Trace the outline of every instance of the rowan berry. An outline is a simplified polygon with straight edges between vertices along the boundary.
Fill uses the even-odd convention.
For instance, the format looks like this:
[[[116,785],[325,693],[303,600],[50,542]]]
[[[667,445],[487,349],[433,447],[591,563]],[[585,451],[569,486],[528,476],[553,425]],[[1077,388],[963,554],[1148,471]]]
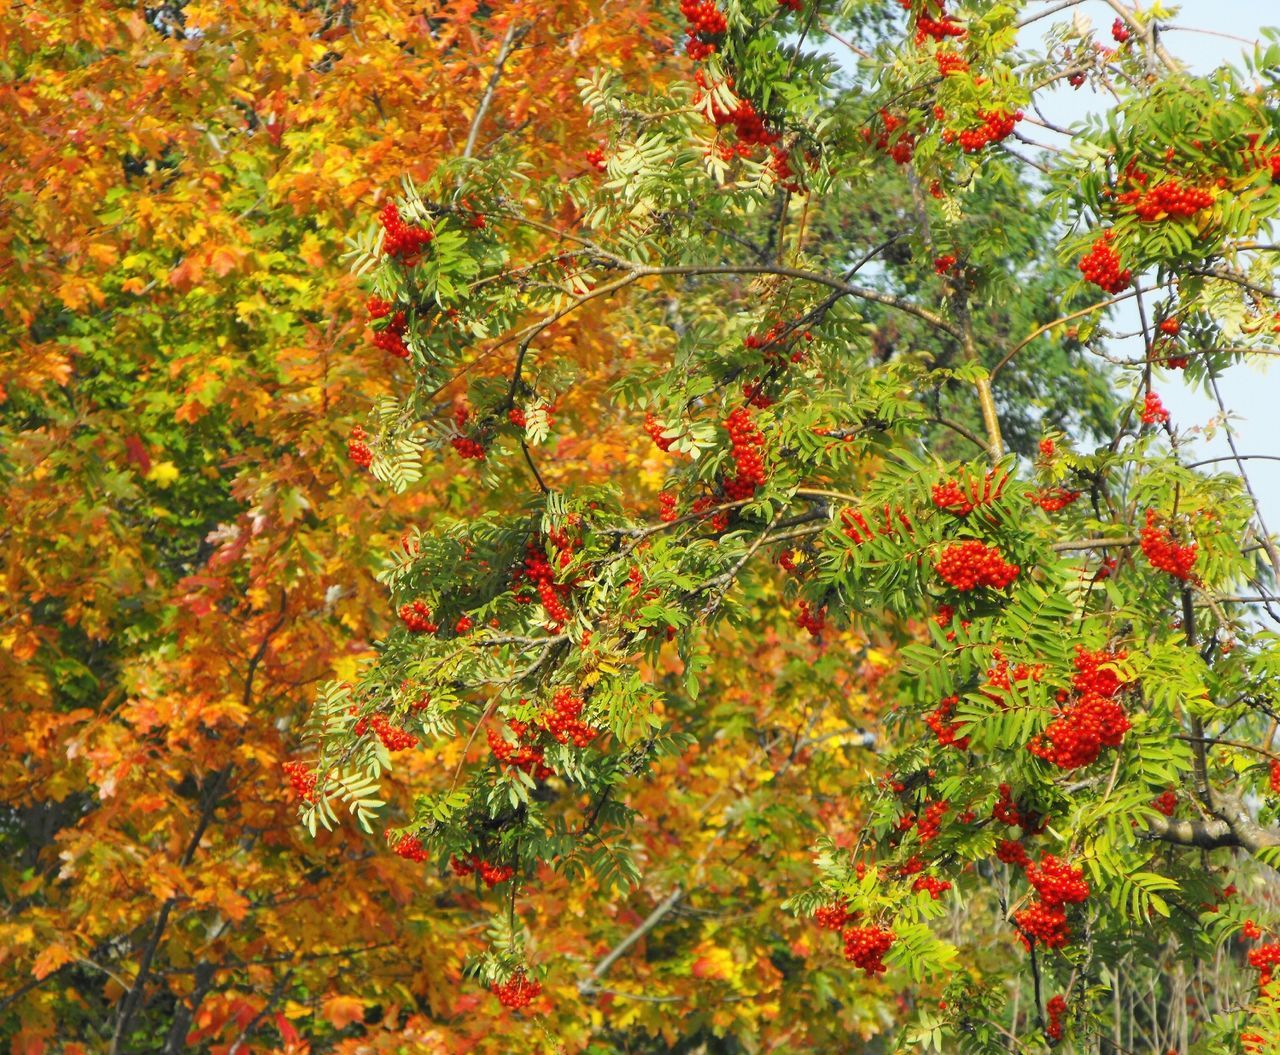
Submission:
[[[368,468],[372,461],[373,456],[372,451],[366,442],[368,435],[362,425],[356,425],[352,429],[348,439],[348,458],[357,465],[363,468]]]
[[[887,968],[883,961],[883,957],[890,949],[897,937],[892,930],[873,925],[868,927],[847,927],[842,934],[845,958],[864,970],[869,976],[885,972]]]
[[[417,836],[406,834],[393,844],[393,852],[401,857],[414,862],[423,862],[428,859],[428,855],[421,841]]]
[[[309,803],[316,801],[315,792],[317,778],[307,763],[295,760],[284,763],[282,767],[289,780],[292,790],[303,800]]]
[[[848,910],[846,902],[835,902],[815,909],[813,917],[815,923],[819,928],[835,931],[840,931],[852,917]]]
[[[731,456],[735,464],[735,475],[724,482],[725,494],[732,502],[752,497],[758,487],[766,482],[763,454],[765,436],[753,423],[749,408],[739,407],[730,413],[725,422],[732,446]]]
[[[1177,808],[1177,794],[1171,789],[1163,792],[1153,800],[1153,804],[1154,808],[1167,817],[1172,817]]]
[[[1141,419],[1144,424],[1154,424],[1167,423],[1170,419],[1169,413],[1164,407],[1158,394],[1148,391],[1145,396]]]
[[[796,619],[797,626],[808,631],[811,636],[819,636],[824,630],[827,610],[826,605],[812,610],[807,602],[802,599],[799,603],[799,609]]]
[[[969,743],[969,736],[958,736],[957,732],[960,727],[949,718],[959,700],[958,695],[943,698],[936,709],[924,718],[926,723],[933,732],[940,746],[953,746],[958,750],[967,750]]]
[[[506,982],[491,982],[491,991],[496,995],[503,1006],[512,1009],[517,1010],[527,1007],[542,993],[542,986],[540,982],[528,979],[522,969],[511,976]]]
[[[1005,561],[996,548],[988,546],[979,540],[971,539],[947,546],[935,564],[935,570],[942,579],[954,588],[963,592],[982,586],[998,589],[1006,589],[1017,577],[1020,570],[1019,566]]]
[[[1108,231],[1101,237],[1095,241],[1090,251],[1079,263],[1079,269],[1086,280],[1098,286],[1106,292],[1115,295],[1124,291],[1130,283],[1132,275],[1130,269],[1121,269],[1119,256],[1111,245],[1114,238],[1114,231]]]
[[[1250,919],[1245,922],[1241,931],[1245,937],[1252,940],[1256,940],[1260,938],[1262,934],[1261,930],[1254,920]]]
[[[935,258],[934,263],[934,270],[939,275],[944,274],[953,268],[957,261],[956,256],[949,254],[945,254]]]
[[[1154,510],[1147,510],[1145,527],[1140,531],[1140,546],[1149,563],[1155,568],[1184,581],[1191,579],[1191,570],[1197,559],[1198,545],[1195,541],[1185,544],[1178,543],[1174,538],[1169,527],[1163,523]]]
[[[405,626],[413,633],[434,633],[439,629],[438,625],[431,620],[431,613],[425,602],[419,598],[413,601],[400,606],[397,613]]]
[[[434,233],[418,226],[405,223],[401,217],[398,208],[394,202],[388,202],[379,214],[379,218],[384,230],[383,248],[384,252],[407,266],[412,265],[434,238]]]

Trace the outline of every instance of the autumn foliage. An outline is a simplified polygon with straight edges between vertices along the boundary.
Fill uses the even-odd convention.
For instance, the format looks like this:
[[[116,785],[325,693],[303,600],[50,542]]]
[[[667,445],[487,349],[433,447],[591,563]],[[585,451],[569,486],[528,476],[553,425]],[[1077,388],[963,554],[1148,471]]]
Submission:
[[[0,368],[5,598],[1,617],[0,1032],[13,1053],[897,1051],[1158,1053],[1280,1050],[1279,917],[1269,883],[1280,839],[1273,545],[1249,491],[1245,463],[1198,464],[1156,385],[1203,384],[1279,350],[1272,228],[1280,203],[1280,47],[1259,48],[1247,70],[1191,77],[1165,47],[1159,11],[1125,5],[1100,33],[1064,5],[793,0],[525,4],[192,3],[133,8],[59,2],[17,9],[4,26],[3,315],[11,353]],[[1037,103],[1088,86],[1108,119],[1057,142]]]

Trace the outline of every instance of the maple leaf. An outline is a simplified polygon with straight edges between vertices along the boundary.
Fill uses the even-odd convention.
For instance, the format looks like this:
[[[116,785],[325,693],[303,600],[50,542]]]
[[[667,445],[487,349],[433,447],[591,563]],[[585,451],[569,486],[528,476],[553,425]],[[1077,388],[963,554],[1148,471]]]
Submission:
[[[76,955],[71,950],[61,943],[54,943],[43,949],[36,957],[32,970],[33,976],[38,980],[43,980],[64,965],[77,959]]]
[[[364,1013],[364,1002],[356,997],[339,995],[327,998],[323,1001],[322,1012],[325,1019],[336,1029],[342,1029],[351,1024],[363,1021]]]

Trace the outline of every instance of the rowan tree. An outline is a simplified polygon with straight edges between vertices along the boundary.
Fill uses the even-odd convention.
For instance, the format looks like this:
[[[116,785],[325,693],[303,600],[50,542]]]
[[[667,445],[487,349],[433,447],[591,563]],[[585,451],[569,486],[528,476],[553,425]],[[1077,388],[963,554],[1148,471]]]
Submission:
[[[913,3],[887,17],[885,4],[686,0],[684,76],[658,85],[602,62],[582,70],[581,99],[595,120],[574,179],[532,177],[517,150],[443,159],[368,222],[351,247],[382,345],[408,362],[413,385],[378,403],[350,446],[353,464],[394,490],[413,488],[424,451],[449,457],[474,480],[466,513],[406,526],[380,573],[399,623],[364,670],[321,691],[293,780],[310,830],[359,824],[435,881],[488,901],[493,922],[470,967],[513,1016],[501,1041],[611,1050],[813,1050],[882,1032],[877,1050],[1263,1051],[1280,1045],[1270,973],[1280,958],[1267,886],[1277,847],[1273,548],[1238,465],[1196,464],[1158,394],[1175,372],[1212,391],[1222,370],[1277,351],[1272,267],[1278,47],[1259,48],[1244,68],[1193,77],[1164,46],[1159,13],[1115,4],[1116,23],[1097,32],[1063,5]],[[1038,105],[1047,91],[1107,91],[1106,115],[1051,150]],[[385,774],[424,754],[437,773],[432,791],[382,806]],[[568,326],[587,313],[611,334],[619,353],[592,365],[570,355]],[[645,453],[640,475],[582,456],[622,434]],[[567,924],[564,904],[612,921]]]

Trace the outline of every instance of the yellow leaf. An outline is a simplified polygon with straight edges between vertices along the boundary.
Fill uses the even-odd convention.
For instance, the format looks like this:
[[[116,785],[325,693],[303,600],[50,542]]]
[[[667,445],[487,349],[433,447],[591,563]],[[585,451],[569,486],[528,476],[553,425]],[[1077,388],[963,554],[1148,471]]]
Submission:
[[[155,483],[162,488],[167,488],[181,476],[180,472],[172,461],[163,461],[153,465],[146,475],[147,480]]]
[[[42,980],[64,965],[75,960],[77,956],[65,946],[59,943],[54,943],[40,952],[36,958],[32,973],[37,980]]]
[[[346,996],[335,996],[327,999],[323,1002],[322,1011],[325,1018],[335,1029],[341,1029],[353,1023],[363,1021],[364,1013],[364,1002],[358,998]]]

